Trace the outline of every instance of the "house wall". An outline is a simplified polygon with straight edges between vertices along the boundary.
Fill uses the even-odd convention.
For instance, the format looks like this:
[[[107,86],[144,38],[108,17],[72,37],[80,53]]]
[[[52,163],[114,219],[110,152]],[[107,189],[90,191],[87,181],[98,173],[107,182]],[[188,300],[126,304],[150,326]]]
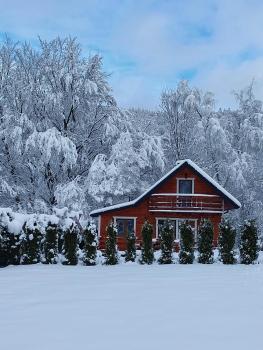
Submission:
[[[222,213],[189,213],[167,212],[149,212],[148,207],[149,197],[147,197],[134,207],[123,208],[110,211],[101,214],[100,221],[100,248],[105,249],[106,230],[107,226],[114,217],[136,217],[136,226],[135,231],[137,243],[140,243],[141,239],[141,233],[142,227],[146,219],[152,226],[153,224],[154,236],[156,238],[156,218],[160,217],[194,219],[197,219],[197,225],[199,225],[202,219],[210,219],[214,227],[214,245],[217,245],[219,230],[219,224],[221,220]],[[193,170],[189,166],[184,166],[177,172],[154,190],[154,193],[177,193],[177,178],[194,178],[194,193],[205,194],[218,194],[216,190]],[[125,239],[121,238],[118,238],[118,245],[120,249],[125,249],[126,243]],[[231,204],[225,201],[225,209],[231,208]]]

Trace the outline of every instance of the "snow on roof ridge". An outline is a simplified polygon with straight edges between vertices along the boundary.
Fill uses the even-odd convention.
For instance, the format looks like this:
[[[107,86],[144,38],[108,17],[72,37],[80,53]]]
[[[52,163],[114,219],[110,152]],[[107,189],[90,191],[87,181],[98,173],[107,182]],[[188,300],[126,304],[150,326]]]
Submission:
[[[149,188],[138,197],[135,199],[131,201],[114,205],[98,209],[94,210],[91,213],[90,211],[90,215],[92,215],[109,210],[116,209],[131,205],[135,204],[149,192],[154,188],[178,168],[181,166],[181,163],[179,163],[172,169],[156,182]]]
[[[98,209],[94,210],[90,212],[90,215],[93,215],[101,213],[109,210],[118,209],[123,207],[130,206],[135,204],[142,198],[146,195],[153,189],[157,186],[170,175],[179,168],[185,163],[187,163],[192,167],[199,173],[209,182],[227,197],[239,207],[241,207],[241,203],[233,196],[220,185],[210,176],[204,171],[195,163],[190,159],[185,159],[183,160],[178,160],[173,168],[156,182],[149,188],[138,197],[135,199],[131,201],[118,204]]]
[[[191,166],[199,173],[209,182],[214,186],[227,197],[232,201],[239,207],[241,207],[241,203],[232,195],[219,184],[209,175],[204,171],[195,163],[192,160],[188,159],[185,161]]]

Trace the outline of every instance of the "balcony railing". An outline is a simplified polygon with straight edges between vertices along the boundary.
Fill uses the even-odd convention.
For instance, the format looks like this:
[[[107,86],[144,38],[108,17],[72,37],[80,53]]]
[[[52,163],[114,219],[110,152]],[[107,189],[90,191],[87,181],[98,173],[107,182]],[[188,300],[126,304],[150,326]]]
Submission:
[[[222,198],[216,195],[198,194],[161,193],[157,194],[152,194],[149,200],[149,211],[159,211],[166,212],[172,211],[183,212],[200,212],[198,211],[206,212],[204,211],[213,212],[220,212],[224,211],[224,202]]]

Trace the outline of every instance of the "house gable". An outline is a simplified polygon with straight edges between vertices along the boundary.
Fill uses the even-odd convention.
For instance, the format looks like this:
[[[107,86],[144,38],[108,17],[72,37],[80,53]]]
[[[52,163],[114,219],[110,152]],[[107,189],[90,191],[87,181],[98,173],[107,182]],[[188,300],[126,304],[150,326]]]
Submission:
[[[175,167],[152,186],[139,197],[132,201],[111,206],[92,211],[89,215],[93,216],[97,216],[105,212],[129,208],[137,206],[153,194],[174,194],[178,193],[177,183],[178,184],[177,178],[192,178],[194,182],[194,194],[216,195],[224,198],[226,205],[225,209],[236,209],[241,206],[240,202],[235,198],[213,179],[194,163],[188,159],[182,161],[178,161]]]

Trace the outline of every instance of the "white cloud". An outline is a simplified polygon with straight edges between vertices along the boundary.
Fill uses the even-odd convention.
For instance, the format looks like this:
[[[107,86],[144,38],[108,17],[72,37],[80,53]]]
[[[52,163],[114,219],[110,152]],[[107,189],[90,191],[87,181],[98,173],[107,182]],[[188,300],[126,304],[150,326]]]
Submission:
[[[175,86],[183,71],[194,70],[198,73],[193,79],[193,84],[215,92],[219,105],[226,105],[232,102],[231,90],[245,87],[254,77],[256,82],[255,86],[258,94],[262,94],[263,86],[262,70],[263,52],[262,30],[263,4],[262,0],[210,0],[168,1],[100,0],[68,0],[22,1],[18,0],[4,1],[1,7],[0,18],[0,32],[9,32],[15,36],[28,40],[33,40],[39,35],[48,39],[58,35],[76,35],[88,54],[92,47],[105,55],[105,69],[114,72],[111,80],[117,98],[122,105],[158,106],[159,96],[163,88]]]

